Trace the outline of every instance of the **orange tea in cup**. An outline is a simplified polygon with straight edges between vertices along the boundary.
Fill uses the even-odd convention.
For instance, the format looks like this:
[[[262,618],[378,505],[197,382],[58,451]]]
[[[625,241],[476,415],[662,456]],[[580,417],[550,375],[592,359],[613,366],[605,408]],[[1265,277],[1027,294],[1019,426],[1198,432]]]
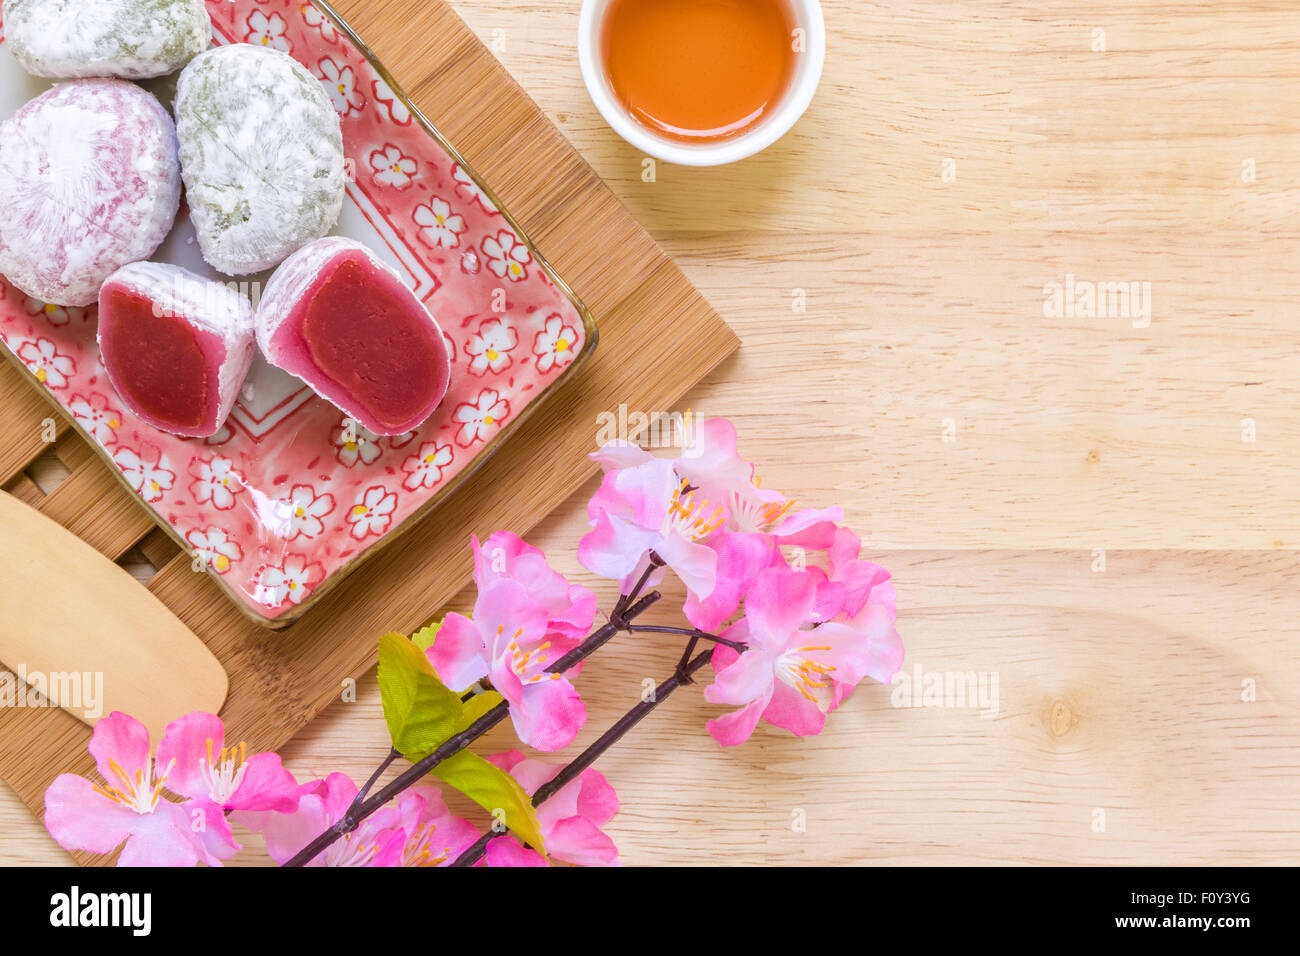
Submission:
[[[777,105],[790,84],[795,71],[794,21],[785,0],[610,0],[603,23],[602,50],[604,68],[615,98],[636,121],[662,136],[687,143],[707,143],[741,135],[757,126]]]

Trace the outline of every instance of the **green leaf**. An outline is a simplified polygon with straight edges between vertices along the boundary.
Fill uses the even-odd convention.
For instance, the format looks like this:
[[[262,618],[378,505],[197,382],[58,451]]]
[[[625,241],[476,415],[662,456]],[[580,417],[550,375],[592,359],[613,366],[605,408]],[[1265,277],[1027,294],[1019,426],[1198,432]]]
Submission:
[[[433,644],[442,625],[441,620],[422,629],[411,636],[411,641],[423,651],[427,651]]]
[[[534,849],[545,856],[544,842],[535,810],[529,796],[512,776],[468,750],[459,752],[433,769],[434,774],[469,797],[490,813],[503,812],[505,825]]]
[[[393,632],[380,637],[378,679],[384,713],[394,748],[410,761],[415,762],[432,752],[455,732],[462,715],[462,706],[458,695],[441,682],[423,650],[405,636]]]

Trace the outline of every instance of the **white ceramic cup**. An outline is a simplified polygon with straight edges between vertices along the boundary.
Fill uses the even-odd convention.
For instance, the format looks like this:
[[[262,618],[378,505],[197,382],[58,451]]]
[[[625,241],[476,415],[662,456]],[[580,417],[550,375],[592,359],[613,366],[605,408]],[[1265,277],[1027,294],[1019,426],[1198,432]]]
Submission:
[[[622,138],[642,152],[661,160],[687,166],[715,166],[734,162],[756,154],[784,136],[805,112],[819,84],[825,61],[826,39],[824,20],[818,0],[787,0],[797,28],[804,30],[805,50],[797,55],[795,72],[790,85],[773,111],[754,128],[734,138],[699,144],[676,141],[655,133],[632,117],[619,103],[610,86],[603,64],[602,41],[604,16],[612,0],[584,0],[580,13],[578,47],[581,72],[589,94],[604,119]]]

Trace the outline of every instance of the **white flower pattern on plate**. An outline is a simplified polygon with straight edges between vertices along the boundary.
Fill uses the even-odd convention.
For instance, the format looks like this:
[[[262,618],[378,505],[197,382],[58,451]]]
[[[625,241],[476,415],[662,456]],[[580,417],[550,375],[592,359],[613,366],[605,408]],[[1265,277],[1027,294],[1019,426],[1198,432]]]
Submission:
[[[245,38],[246,43],[272,48],[285,53],[291,53],[291,45],[285,34],[287,25],[283,18],[277,13],[266,14],[259,10],[250,14],[247,20],[249,32]]]
[[[263,568],[259,576],[257,590],[257,599],[269,607],[276,608],[288,603],[300,604],[325,575],[322,566],[316,563],[310,563],[304,554],[289,554],[281,566]]]
[[[485,319],[477,330],[465,344],[464,351],[470,359],[469,370],[473,375],[482,376],[489,372],[498,373],[510,367],[513,361],[509,353],[518,345],[518,337],[516,331],[498,318]]]
[[[441,481],[443,469],[453,460],[453,451],[451,445],[438,445],[435,441],[422,444],[417,455],[406,459],[402,466],[405,476],[402,483],[402,488],[412,492],[422,488],[431,489]]]
[[[277,517],[283,516],[283,528],[285,540],[292,541],[300,537],[310,539],[320,536],[324,531],[324,519],[335,509],[335,501],[332,495],[328,493],[317,494],[312,486],[305,484],[293,485],[288,498],[280,500],[277,510]]]
[[[363,93],[356,89],[356,77],[352,66],[340,66],[331,57],[325,57],[319,61],[316,74],[328,94],[335,109],[344,117],[364,109],[366,101]]]
[[[244,477],[234,466],[233,460],[214,455],[211,459],[196,458],[192,460],[189,472],[196,480],[190,484],[189,489],[197,504],[210,504],[217,510],[230,510],[234,507],[236,496],[244,491]]]
[[[371,535],[382,535],[388,528],[397,505],[397,495],[383,486],[374,486],[367,489],[350,510],[346,518],[351,527],[351,536],[359,541]]]
[[[481,207],[488,213],[496,215],[500,212],[483,189],[462,165],[455,164],[453,176],[458,188],[467,199],[471,199],[478,202]]]
[[[51,389],[62,389],[67,387],[69,379],[76,371],[76,363],[72,357],[59,352],[54,342],[42,337],[33,342],[29,341],[19,347],[16,354],[28,367],[37,380]]]
[[[491,272],[500,278],[505,278],[512,282],[523,281],[528,276],[527,266],[532,260],[528,249],[512,231],[502,230],[494,237],[489,237],[483,240],[481,247],[486,259],[486,265]]]
[[[385,106],[393,122],[400,126],[409,126],[413,118],[408,108],[384,80],[380,79],[374,81],[372,85],[376,100]]]
[[[130,448],[121,447],[113,454],[113,459],[135,491],[143,497],[146,502],[153,503],[160,501],[166,492],[172,489],[176,477],[174,471],[165,467],[161,453],[155,453],[152,461],[146,460],[143,455]]]
[[[537,335],[534,342],[533,353],[537,358],[537,370],[544,374],[551,372],[554,368],[567,366],[573,359],[578,336],[576,329],[566,324],[561,316],[557,314],[549,316],[544,327]]]
[[[121,425],[121,413],[109,405],[105,395],[98,393],[92,393],[89,398],[79,394],[73,396],[69,408],[74,418],[96,441],[105,446],[113,444],[117,439],[117,432]]]
[[[509,413],[509,404],[496,389],[487,388],[482,391],[475,402],[460,403],[453,414],[453,420],[461,424],[455,441],[462,447],[469,447],[477,442],[484,441],[499,428],[503,420]]]
[[[373,179],[377,184],[401,190],[410,186],[418,172],[418,163],[414,158],[407,156],[397,147],[387,143],[383,148],[372,151],[369,160],[373,173]]]
[[[379,442],[379,437],[355,422],[345,419],[332,430],[330,441],[336,448],[336,459],[346,467],[354,467],[359,462],[365,465],[372,465],[381,455],[383,450]]]
[[[209,527],[204,530],[194,529],[186,534],[186,539],[205,566],[213,568],[218,574],[226,574],[232,565],[244,558],[241,546],[229,536],[228,532],[219,527]]]
[[[87,308],[77,307],[68,307],[44,303],[34,298],[28,297],[25,304],[26,313],[34,317],[44,315],[49,324],[55,327],[60,327],[68,325],[74,320],[81,322],[85,321],[89,314]]]
[[[338,32],[333,23],[311,2],[301,4],[304,21],[308,26],[316,28],[327,42],[334,43],[338,40]]]
[[[419,234],[421,240],[434,247],[450,249],[460,245],[460,236],[467,228],[463,216],[452,212],[450,204],[438,197],[434,197],[429,204],[423,204],[417,207],[413,215],[414,222],[420,227]]]

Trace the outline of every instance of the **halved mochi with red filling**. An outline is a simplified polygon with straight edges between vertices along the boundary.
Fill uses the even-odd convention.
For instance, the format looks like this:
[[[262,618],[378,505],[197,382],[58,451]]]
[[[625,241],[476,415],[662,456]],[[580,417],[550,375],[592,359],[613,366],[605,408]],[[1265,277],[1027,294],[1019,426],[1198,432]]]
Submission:
[[[208,280],[173,265],[137,262],[119,269],[102,285],[99,302],[98,337],[102,361],[110,381],[123,403],[142,421],[160,430],[185,437],[202,438],[217,434],[227,418],[255,356],[254,313],[248,298],[223,283]]]
[[[450,353],[438,323],[396,272],[360,243],[332,236],[312,243],[286,259],[267,284],[256,316],[257,341],[268,361],[300,379],[366,429],[383,437],[404,434],[427,420],[445,396],[450,376]]]

